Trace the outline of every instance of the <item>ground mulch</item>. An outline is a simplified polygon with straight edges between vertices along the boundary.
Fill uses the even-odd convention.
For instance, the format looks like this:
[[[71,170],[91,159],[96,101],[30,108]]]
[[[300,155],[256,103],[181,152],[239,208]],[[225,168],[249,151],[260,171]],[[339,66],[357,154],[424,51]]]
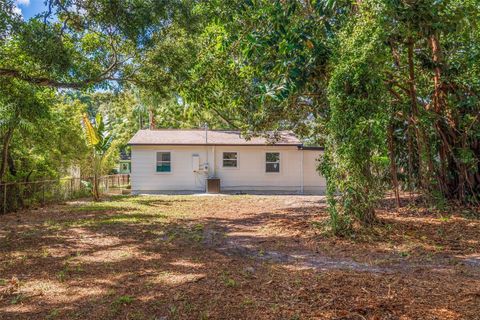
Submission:
[[[480,319],[480,216],[476,208],[450,208],[434,209],[405,200],[401,209],[394,208],[388,198],[377,213],[379,221],[373,226],[344,237],[335,237],[325,231],[326,211],[325,198],[317,196],[116,196],[96,204],[84,199],[0,216],[0,319],[345,319]]]

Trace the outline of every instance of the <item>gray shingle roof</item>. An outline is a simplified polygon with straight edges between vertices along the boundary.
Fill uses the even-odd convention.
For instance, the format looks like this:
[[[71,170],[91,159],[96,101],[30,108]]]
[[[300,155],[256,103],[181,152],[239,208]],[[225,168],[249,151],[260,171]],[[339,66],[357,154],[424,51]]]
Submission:
[[[274,134],[270,133],[266,135],[268,137],[253,137],[248,140],[241,136],[240,131],[222,131],[208,130],[206,142],[205,130],[199,129],[188,130],[176,129],[157,129],[155,130],[139,130],[127,144],[131,145],[215,145],[288,145],[301,146],[302,144],[292,131],[279,131]]]

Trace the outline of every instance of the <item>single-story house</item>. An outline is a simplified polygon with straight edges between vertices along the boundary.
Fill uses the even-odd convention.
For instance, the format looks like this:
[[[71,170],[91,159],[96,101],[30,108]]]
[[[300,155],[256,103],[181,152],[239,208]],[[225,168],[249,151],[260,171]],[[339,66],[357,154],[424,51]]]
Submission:
[[[131,147],[131,186],[133,194],[148,193],[178,193],[205,192],[208,178],[219,178],[221,192],[270,193],[291,193],[324,194],[326,181],[317,171],[318,159],[323,151],[321,147],[305,147],[292,131],[280,131],[270,138],[259,137],[245,138],[237,131],[195,130],[156,129],[138,131],[127,144]]]

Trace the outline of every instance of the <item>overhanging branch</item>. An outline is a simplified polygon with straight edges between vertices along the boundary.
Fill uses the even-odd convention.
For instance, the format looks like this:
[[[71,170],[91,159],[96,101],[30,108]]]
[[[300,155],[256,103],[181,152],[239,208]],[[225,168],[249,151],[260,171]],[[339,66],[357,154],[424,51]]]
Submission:
[[[37,77],[24,75],[20,71],[13,69],[0,68],[0,77],[11,78],[15,78],[29,83],[35,85],[47,87],[58,88],[64,88],[79,89],[87,86],[91,84],[101,82],[108,79],[105,77],[100,77],[88,79],[76,82],[65,82],[59,81],[45,77]]]

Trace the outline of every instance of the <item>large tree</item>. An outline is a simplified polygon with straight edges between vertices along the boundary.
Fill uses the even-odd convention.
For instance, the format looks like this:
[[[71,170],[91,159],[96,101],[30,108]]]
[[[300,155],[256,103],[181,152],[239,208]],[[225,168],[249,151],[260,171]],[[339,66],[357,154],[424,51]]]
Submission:
[[[22,124],[29,123],[32,127],[32,132],[46,129],[40,127],[41,119],[48,119],[55,115],[55,94],[57,99],[68,90],[88,90],[112,88],[121,89],[126,82],[152,86],[170,88],[171,80],[161,82],[158,77],[154,79],[139,75],[142,63],[156,48],[160,48],[164,57],[172,54],[173,46],[172,38],[163,37],[167,29],[174,25],[191,24],[189,1],[101,1],[79,0],[45,0],[46,10],[29,20],[24,20],[14,9],[14,0],[0,1],[0,93],[0,103],[2,150],[0,169],[0,181],[4,181],[8,159],[13,156],[9,149],[12,141],[20,141],[14,137]],[[50,97],[52,101],[46,101],[44,97]],[[170,45],[162,45],[164,40]]]
[[[184,91],[186,102],[200,110],[208,110],[244,130],[263,131],[269,129],[290,128],[310,136],[310,140],[326,144],[327,148],[322,170],[328,179],[334,228],[349,229],[354,221],[371,222],[375,220],[374,211],[377,201],[390,183],[397,196],[400,188],[419,191],[435,204],[446,200],[456,200],[464,204],[477,203],[480,185],[479,148],[479,78],[478,68],[479,32],[478,21],[480,9],[478,1],[365,0],[360,1],[211,1],[200,5],[200,10],[217,18],[207,23],[199,41],[202,45],[188,86]]]

